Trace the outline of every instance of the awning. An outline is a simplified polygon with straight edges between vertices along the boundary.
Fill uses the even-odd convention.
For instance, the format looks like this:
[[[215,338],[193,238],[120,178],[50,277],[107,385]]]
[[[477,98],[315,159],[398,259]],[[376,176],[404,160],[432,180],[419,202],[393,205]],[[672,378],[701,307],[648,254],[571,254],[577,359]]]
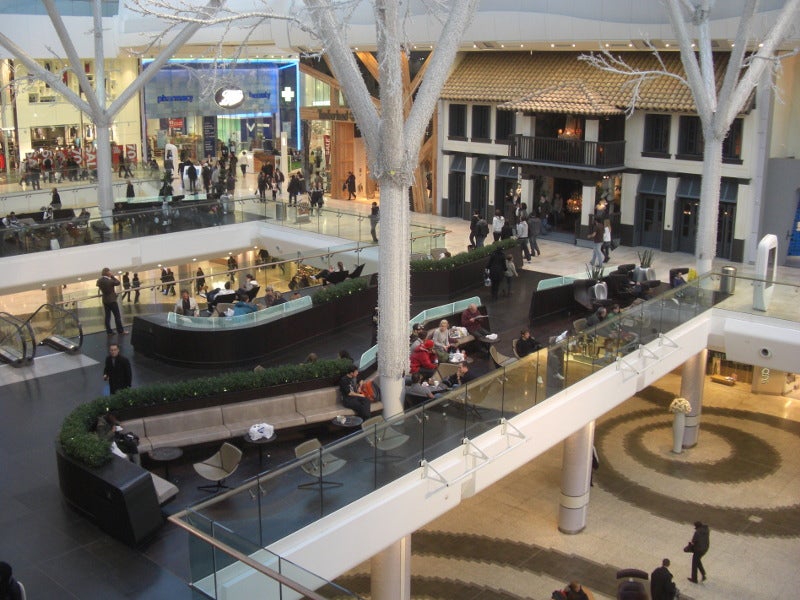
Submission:
[[[637,192],[641,194],[642,193],[665,196],[667,187],[667,179],[666,175],[653,173],[645,173],[641,176]]]
[[[450,166],[450,172],[457,172],[466,173],[466,160],[464,155],[459,154],[453,156]]]
[[[487,158],[477,158],[473,163],[472,175],[489,175],[489,162]]]

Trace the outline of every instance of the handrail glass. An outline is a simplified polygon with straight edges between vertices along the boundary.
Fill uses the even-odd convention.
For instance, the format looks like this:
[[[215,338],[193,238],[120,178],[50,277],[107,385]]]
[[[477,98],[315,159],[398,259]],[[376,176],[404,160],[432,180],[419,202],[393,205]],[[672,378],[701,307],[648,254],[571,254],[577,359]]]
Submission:
[[[25,323],[30,329],[36,344],[46,344],[58,349],[76,352],[82,347],[84,332],[77,312],[55,304],[45,303],[39,307],[26,319]]]
[[[316,455],[288,462],[245,482],[239,487],[197,504],[171,517],[191,530],[191,523],[202,518],[230,530],[261,547],[269,545],[372,492],[382,486],[418,469],[423,461],[431,461],[462,445],[464,439],[471,439],[494,428],[504,420],[518,415],[607,366],[624,360],[627,355],[713,307],[732,308],[753,296],[747,285],[738,285],[733,293],[723,291],[718,274],[709,274],[632,307],[586,330],[552,340],[548,347],[449,391],[437,398],[389,419],[385,423],[345,437],[320,449]],[[790,313],[783,307],[792,307],[791,320],[798,321],[797,300],[800,295],[800,285],[775,283],[772,307],[766,314],[782,318]],[[302,467],[313,459],[322,464],[345,461],[341,468],[327,475],[312,475]],[[383,451],[376,441],[389,431],[403,436],[400,444]],[[345,476],[348,485],[339,485]]]
[[[0,360],[16,366],[20,366],[33,360],[36,350],[36,346],[30,326],[14,316],[4,312],[0,312]]]

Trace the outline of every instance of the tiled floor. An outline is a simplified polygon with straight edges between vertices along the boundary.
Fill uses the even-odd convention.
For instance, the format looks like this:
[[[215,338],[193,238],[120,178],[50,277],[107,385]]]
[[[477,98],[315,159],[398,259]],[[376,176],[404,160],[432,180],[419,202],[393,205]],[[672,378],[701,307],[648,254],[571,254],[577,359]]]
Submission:
[[[576,536],[561,535],[556,529],[561,451],[558,446],[414,536],[412,566],[414,598],[548,599],[551,591],[573,577],[585,581],[599,599],[614,597],[614,571],[627,566],[651,571],[665,555],[671,557],[678,586],[696,599],[794,597],[800,579],[795,564],[800,551],[798,456],[799,401],[750,395],[741,383],[732,388],[708,384],[699,446],[679,456],[669,454],[669,416],[663,404],[680,387],[676,376],[670,376],[599,421],[596,440],[602,461],[592,491],[587,530]],[[151,543],[132,550],[110,539],[63,503],[58,488],[52,442],[63,418],[74,406],[101,393],[101,361],[104,356],[106,336],[88,336],[81,364],[56,367],[60,359],[41,359],[35,368],[54,362],[53,370],[0,385],[0,471],[4,482],[0,489],[0,560],[11,562],[32,598],[188,598],[189,552],[184,534],[168,526]],[[510,340],[527,321],[528,303],[541,273],[567,274],[581,271],[591,250],[541,239],[542,256],[526,266],[514,296],[488,303],[493,328],[501,334],[500,350],[510,355]],[[712,548],[706,560],[710,580],[696,587],[686,581],[689,557],[680,552],[691,534],[691,522],[699,518],[712,524]],[[366,322],[312,348],[323,357],[333,356],[341,347],[355,354],[366,348],[372,331]],[[137,384],[200,375],[194,370],[171,367],[133,355],[134,380]],[[169,509],[173,512],[201,497],[191,468],[192,452],[171,470],[182,491]],[[446,246],[455,252],[466,247],[468,227],[463,220],[416,216],[451,229]],[[670,266],[691,265],[688,255],[657,253],[655,266],[662,278]],[[341,582],[358,591],[368,591],[368,579],[363,568],[342,576]],[[295,441],[287,437],[270,449],[272,465],[289,457]],[[246,478],[255,472],[259,455],[252,448],[236,477]],[[565,320],[538,325],[533,332],[540,338],[562,329]],[[611,263],[636,262],[636,249],[619,248]],[[282,362],[300,362],[312,347],[287,350]],[[783,270],[782,277],[797,277],[794,271]]]

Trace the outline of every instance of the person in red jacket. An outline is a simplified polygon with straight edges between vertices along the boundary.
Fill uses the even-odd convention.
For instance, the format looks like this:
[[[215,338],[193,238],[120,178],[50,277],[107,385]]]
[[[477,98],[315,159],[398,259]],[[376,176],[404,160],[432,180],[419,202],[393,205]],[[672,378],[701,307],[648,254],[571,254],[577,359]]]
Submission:
[[[438,361],[434,352],[434,344],[433,340],[426,340],[412,351],[410,357],[410,370],[412,374],[417,373],[423,374],[425,378],[429,378],[433,376],[438,367]]]

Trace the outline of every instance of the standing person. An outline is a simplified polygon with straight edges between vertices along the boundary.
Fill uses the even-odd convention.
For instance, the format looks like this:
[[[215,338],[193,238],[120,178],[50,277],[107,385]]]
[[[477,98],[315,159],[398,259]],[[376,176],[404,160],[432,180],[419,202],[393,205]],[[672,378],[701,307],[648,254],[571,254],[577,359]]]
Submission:
[[[130,169],[129,162],[126,157],[124,152],[120,155],[119,168],[119,178],[128,177],[128,178],[132,177],[132,173]]]
[[[187,160],[185,167],[186,174],[189,182],[189,191],[193,193],[197,193],[197,180],[198,176],[197,169],[191,160]]]
[[[289,200],[288,202],[289,206],[297,206],[298,198],[300,191],[300,181],[297,175],[293,174],[290,178],[287,189]]]
[[[476,230],[477,224],[481,217],[479,211],[475,210],[471,218],[470,223],[470,227],[469,242],[472,247],[476,247]]]
[[[120,312],[117,300],[117,294],[114,288],[120,285],[120,281],[113,276],[110,269],[107,267],[102,270],[101,277],[97,280],[96,285],[99,289],[101,293],[104,312],[104,321],[107,334],[113,334],[110,321],[113,314],[117,331],[120,335],[128,333],[123,326]]]
[[[475,233],[476,247],[479,248],[484,246],[485,240],[489,233],[489,226],[487,221],[480,215],[477,224],[476,222]]]
[[[379,222],[380,217],[379,212],[379,208],[377,202],[372,202],[371,210],[369,218],[370,222],[370,232],[374,243],[378,243],[378,240],[376,232],[376,228]]]
[[[499,241],[501,238],[503,227],[505,224],[505,219],[502,215],[500,210],[496,208],[492,223],[492,233],[494,241],[495,242]]]
[[[601,267],[603,263],[603,255],[601,251],[603,242],[604,229],[600,220],[596,219],[595,218],[592,231],[586,238],[593,241],[593,253],[589,264],[593,266]]]
[[[126,182],[126,195],[125,193],[126,198],[131,199],[135,197],[135,192],[134,187],[130,179],[129,178]]]
[[[257,180],[257,185],[259,196],[260,202],[266,202],[267,174],[262,170],[258,175]]]
[[[175,285],[174,283],[176,279],[174,273],[171,268],[167,268],[167,281],[169,285],[167,286],[167,290],[165,290],[165,295],[168,293],[172,295],[172,296],[176,296]]]
[[[201,176],[203,184],[204,192],[208,195],[210,191],[211,185],[211,181],[212,171],[210,165],[204,161],[202,165],[201,172]]]
[[[528,225],[528,238],[531,255],[540,256],[541,252],[538,245],[537,239],[541,232],[541,219],[535,211],[532,211],[529,216],[527,221]]]
[[[134,273],[132,280],[132,288],[134,291],[134,304],[139,303],[140,293],[140,281],[138,273]]]
[[[348,196],[347,200],[352,200],[356,199],[356,180],[355,175],[350,170],[344,184],[344,189],[348,192]]]
[[[707,579],[706,572],[702,563],[702,557],[706,554],[710,547],[710,532],[708,526],[700,521],[694,522],[695,531],[691,541],[687,547],[692,554],[691,576],[687,579],[693,583],[698,583],[697,576],[698,569],[704,582]]]
[[[60,195],[57,188],[53,188],[52,191],[50,207],[54,209],[61,209],[62,205]]]
[[[199,265],[196,274],[196,293],[200,293],[205,285],[205,280],[204,273],[201,267]]]
[[[120,354],[119,344],[113,343],[109,345],[109,353],[106,359],[103,374],[103,379],[109,383],[110,394],[114,394],[119,390],[132,387],[132,375],[130,361],[125,357]]]
[[[229,255],[227,260],[228,274],[232,282],[235,282],[236,278],[236,274],[235,272],[238,268],[238,264],[237,260],[233,255]]]
[[[655,569],[651,574],[651,600],[673,600],[677,591],[672,574],[668,568],[671,564],[669,558],[663,558],[661,566]]]
[[[5,562],[0,562],[0,599],[5,600],[22,600],[22,589],[18,581],[13,576],[13,571],[11,566]]]
[[[496,247],[490,256],[486,266],[491,283],[491,296],[494,301],[498,299],[500,285],[504,277],[506,269],[506,260],[502,248]]]
[[[603,224],[604,229],[603,238],[602,248],[601,249],[604,256],[603,262],[605,263],[609,262],[610,258],[611,242],[611,224],[609,219],[604,219]]]
[[[130,292],[131,284],[129,274],[126,270],[123,275],[122,280],[122,284],[124,292],[120,298],[120,301],[127,299],[128,302],[130,302]]]
[[[518,276],[517,270],[513,260],[513,256],[510,254],[506,255],[505,270],[504,274],[506,283],[506,288],[504,291],[504,295],[510,296],[512,293],[512,284],[513,278]]]
[[[246,175],[247,167],[247,151],[243,150],[241,154],[240,168],[243,180]]]
[[[529,232],[527,220],[521,217],[516,227],[516,235],[518,242],[522,249],[524,256],[529,264],[531,261],[531,253],[529,247]]]

